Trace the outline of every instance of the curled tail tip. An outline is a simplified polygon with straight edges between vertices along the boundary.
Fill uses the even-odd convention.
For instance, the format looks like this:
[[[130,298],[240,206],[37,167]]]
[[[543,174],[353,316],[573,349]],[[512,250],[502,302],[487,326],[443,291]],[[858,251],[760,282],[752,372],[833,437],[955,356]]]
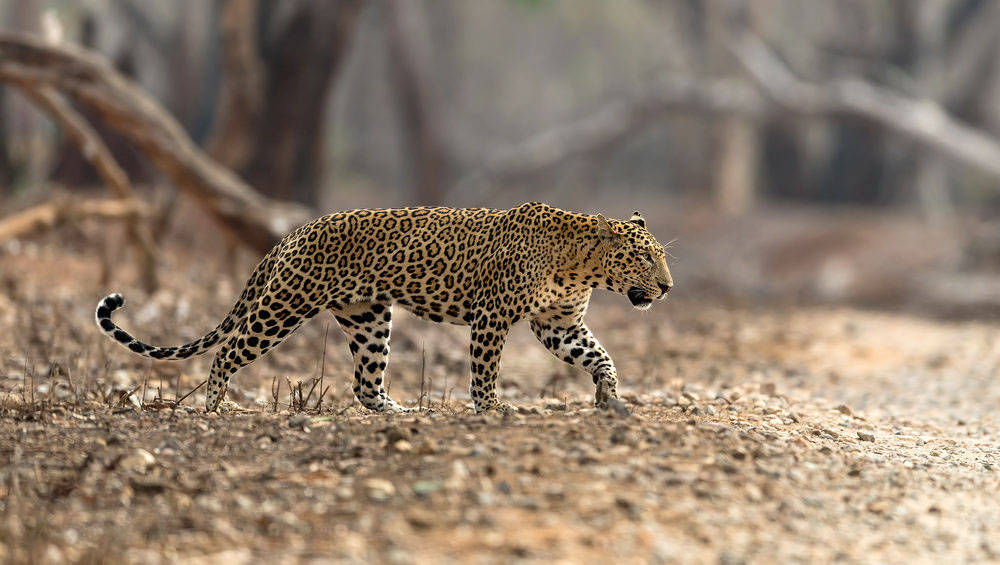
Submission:
[[[99,304],[98,308],[106,308],[110,311],[113,311],[121,307],[125,304],[125,298],[119,293],[112,293],[105,297]]]
[[[113,332],[116,328],[110,318],[111,313],[121,307],[125,302],[124,297],[118,293],[114,293],[107,296],[99,302],[95,314],[96,322],[101,329],[106,332]]]

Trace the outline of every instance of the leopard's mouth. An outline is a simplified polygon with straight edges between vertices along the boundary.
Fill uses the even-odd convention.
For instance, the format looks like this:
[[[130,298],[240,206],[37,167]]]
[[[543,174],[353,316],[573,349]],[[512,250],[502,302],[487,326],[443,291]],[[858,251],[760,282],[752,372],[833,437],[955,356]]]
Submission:
[[[627,297],[633,306],[640,309],[646,309],[650,307],[653,301],[653,299],[647,294],[645,290],[639,287],[632,287],[627,292]]]

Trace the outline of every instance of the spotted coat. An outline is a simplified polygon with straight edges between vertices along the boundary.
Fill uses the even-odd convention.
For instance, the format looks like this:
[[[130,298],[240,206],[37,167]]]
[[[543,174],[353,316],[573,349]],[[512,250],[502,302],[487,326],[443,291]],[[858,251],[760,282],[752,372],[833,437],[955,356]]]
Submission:
[[[236,304],[218,326],[196,341],[177,347],[155,347],[135,339],[111,320],[111,313],[125,303],[120,293],[107,296],[97,305],[96,322],[105,334],[135,353],[154,359],[184,359],[219,347],[208,379],[206,409],[234,406],[226,397],[231,375],[275,347],[303,323],[324,310],[331,310],[345,333],[354,362],[354,394],[365,407],[379,411],[405,410],[384,392],[394,303],[428,320],[471,326],[471,395],[476,411],[513,409],[498,399],[497,384],[502,349],[510,326],[526,318],[538,339],[555,357],[590,372],[596,387],[595,400],[600,404],[617,396],[617,375],[613,361],[582,321],[593,289],[606,289],[627,296],[633,305],[644,310],[656,299],[665,297],[673,283],[666,264],[665,249],[649,233],[638,211],[628,222],[568,212],[538,203],[528,203],[509,210],[427,207],[349,211],[327,215],[297,229],[276,245],[255,268]]]

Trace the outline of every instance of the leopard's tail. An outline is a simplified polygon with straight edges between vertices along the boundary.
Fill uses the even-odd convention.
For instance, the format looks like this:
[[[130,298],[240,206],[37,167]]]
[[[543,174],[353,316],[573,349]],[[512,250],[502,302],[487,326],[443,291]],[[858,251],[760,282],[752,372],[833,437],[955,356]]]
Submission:
[[[168,360],[184,359],[205,353],[213,349],[234,332],[254,301],[260,299],[274,265],[274,258],[280,249],[277,245],[257,266],[249,279],[241,296],[224,319],[212,330],[200,338],[184,345],[172,347],[160,347],[147,344],[135,338],[112,321],[111,313],[125,305],[125,299],[120,293],[112,293],[99,302],[95,316],[96,322],[101,331],[111,339],[133,352],[148,358]]]

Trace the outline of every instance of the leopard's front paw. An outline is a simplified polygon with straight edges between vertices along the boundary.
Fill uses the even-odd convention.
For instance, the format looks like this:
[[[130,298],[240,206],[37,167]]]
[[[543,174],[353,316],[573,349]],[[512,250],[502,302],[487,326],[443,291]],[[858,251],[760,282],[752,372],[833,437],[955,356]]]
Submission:
[[[595,405],[602,408],[607,407],[609,399],[620,399],[616,387],[616,383],[610,382],[606,380],[602,380],[598,382],[595,394]]]
[[[495,411],[501,414],[513,414],[518,412],[518,409],[512,404],[505,402],[495,402],[476,407],[476,413],[483,413],[487,411]]]
[[[224,399],[218,404],[217,409],[218,413],[222,414],[231,413],[242,409],[238,404],[228,399]]]
[[[394,401],[390,401],[385,404],[381,411],[385,412],[394,413],[405,413],[414,412],[416,409],[403,406],[399,404]]]
[[[395,401],[387,396],[383,396],[372,399],[366,399],[361,401],[363,406],[375,412],[390,413],[405,413],[414,411],[414,409],[405,407]]]

